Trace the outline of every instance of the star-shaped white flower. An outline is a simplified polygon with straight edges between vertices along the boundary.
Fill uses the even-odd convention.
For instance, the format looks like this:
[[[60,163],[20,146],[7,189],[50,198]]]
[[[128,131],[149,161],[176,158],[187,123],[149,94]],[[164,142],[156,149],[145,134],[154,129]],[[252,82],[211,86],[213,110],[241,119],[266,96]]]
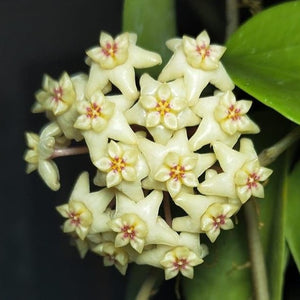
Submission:
[[[42,89],[36,92],[35,96],[37,101],[31,110],[35,113],[45,111],[50,111],[56,116],[61,114],[68,110],[69,108],[76,99],[76,95],[74,87],[71,79],[65,71],[61,76],[57,82],[48,75],[44,75],[42,85]]]
[[[144,138],[140,138],[139,141],[138,146],[144,155],[150,168],[150,176],[143,181],[144,188],[149,189],[167,190],[173,198],[181,191],[184,190],[189,191],[198,184],[198,177],[215,162],[215,155],[210,153],[204,154],[193,153],[189,148],[187,136],[185,129],[181,129],[175,133],[173,137],[169,141],[166,146],[158,144]]]
[[[263,187],[259,182],[266,180],[271,175],[272,170],[259,166],[258,159],[252,141],[246,138],[240,139],[240,152],[232,149],[226,145],[219,142],[213,143],[214,151],[223,171],[224,172],[209,177],[198,186],[198,190],[202,193],[208,195],[214,195],[232,198],[239,198],[242,203],[246,202],[252,195],[260,197],[263,197]]]
[[[230,91],[224,93],[220,93],[220,101],[214,112],[215,118],[219,123],[221,127],[224,131],[230,135],[232,135],[238,132],[246,134],[253,133],[257,133],[261,130],[259,128],[246,114],[249,110],[252,104],[252,101],[246,100],[242,100],[236,101],[235,95]]]
[[[138,124],[147,128],[156,142],[163,144],[167,142],[175,131],[189,126],[193,126],[199,124],[200,118],[196,116],[188,106],[188,102],[186,99],[184,84],[182,79],[180,79],[166,83],[162,83],[153,79],[147,74],[143,74],[140,79],[141,93],[139,100],[130,110],[125,113],[129,124]]]
[[[175,204],[182,208],[189,216],[178,217],[174,218],[172,224],[172,228],[177,231],[182,231],[195,233],[199,233],[203,232],[200,223],[200,219],[206,211],[209,206],[215,203],[227,203],[227,199],[223,197],[211,196],[207,196],[191,194],[182,193],[174,199]]]
[[[118,233],[116,237],[115,244],[116,247],[121,247],[129,244],[140,254],[143,250],[145,245],[155,244],[176,245],[178,241],[178,234],[170,228],[164,220],[160,217],[158,215],[159,208],[163,198],[162,192],[156,191],[152,191],[148,196],[136,202],[130,199],[121,193],[116,193],[116,212],[110,223],[112,230]]]
[[[95,185],[101,186],[114,187],[132,199],[137,201],[143,198],[143,191],[141,187],[141,180],[147,176],[149,172],[148,166],[142,154],[139,150],[136,145],[129,145],[112,141],[108,145],[107,150],[107,154],[95,162],[94,163],[100,171],[98,171],[94,181]]]
[[[29,149],[25,152],[24,156],[24,160],[28,163],[26,171],[28,174],[38,169],[38,173],[49,188],[55,191],[60,188],[59,177],[59,171],[55,163],[51,158],[56,146],[60,146],[63,147],[68,145],[69,141],[62,136],[62,132],[60,128],[56,122],[49,123],[41,132],[40,136],[34,133],[26,133],[26,139]]]
[[[236,187],[234,181],[235,173],[241,168],[248,158],[247,154],[242,153],[238,151],[234,150],[228,146],[220,142],[214,142],[213,145],[214,152],[219,163],[223,171],[222,173],[215,174],[215,176],[212,176],[199,184],[198,188],[199,192],[205,195],[212,195],[231,198],[237,198]]]
[[[99,191],[90,193],[89,180],[88,172],[84,172],[79,177],[72,192],[68,203],[58,206],[57,209],[60,214],[67,219],[63,227],[64,232],[70,232],[75,231],[82,240],[89,234],[99,233],[109,231],[111,230],[107,223],[110,221],[110,212],[107,208],[114,196],[114,193],[110,190],[106,188]]]
[[[164,68],[159,76],[158,80],[164,82],[183,77],[187,91],[187,98],[191,105],[196,103],[201,93],[208,83],[211,83],[219,89],[223,91],[232,90],[234,85],[223,66],[219,60],[227,48],[222,46],[210,45],[210,40],[206,31],[202,31],[195,39],[185,36],[181,39],[172,39],[167,42],[167,47],[174,53],[167,65]]]
[[[200,245],[200,238],[199,234],[195,234],[183,232],[179,236],[178,244],[175,246],[171,246],[159,245],[154,248],[149,250],[145,250],[143,253],[136,257],[135,262],[138,264],[147,264],[156,267],[165,269],[165,279],[167,280],[172,278],[176,276],[180,272],[184,276],[189,278],[193,278],[194,272],[193,267],[198,265],[203,262],[203,257],[208,254],[207,247],[203,245]]]
[[[104,32],[101,32],[99,42],[101,46],[92,48],[86,52],[92,61],[87,89],[88,96],[91,96],[96,90],[104,88],[109,81],[119,89],[124,96],[133,101],[138,98],[138,92],[136,86],[134,68],[148,68],[160,64],[162,61],[160,55],[150,51],[148,51],[136,46],[137,35],[133,33],[124,33],[118,36],[114,39],[108,34]]]
[[[215,112],[220,104],[220,98],[221,94],[217,94],[213,96],[200,98],[197,104],[192,108],[195,113],[202,119],[196,131],[190,139],[189,142],[191,149],[195,151],[199,149],[203,146],[207,144],[211,144],[216,141],[220,141],[232,147],[237,141],[241,133],[237,131],[236,133],[230,134],[224,131],[215,117]]]
[[[87,100],[78,103],[78,111],[80,115],[74,125],[74,127],[81,129],[83,135],[89,149],[91,158],[93,162],[99,160],[103,155],[107,145],[108,138],[130,144],[136,144],[136,137],[123,114],[124,110],[128,108],[128,101],[123,95],[113,96],[104,96],[102,92],[97,91]]]
[[[206,233],[206,234],[212,243],[216,240],[220,233],[220,229],[226,230],[233,229],[234,225],[230,217],[237,212],[238,208],[230,204],[224,203],[212,203],[207,209],[203,215],[201,216],[200,223],[201,230]]]
[[[251,140],[247,139],[242,139],[241,142],[240,152],[248,154],[249,158],[241,168],[235,174],[234,181],[236,185],[236,191],[238,196],[242,203],[244,203],[253,195],[254,197],[263,198],[264,196],[264,188],[261,182],[265,181],[273,172],[271,169],[263,167],[260,164],[252,142]]]

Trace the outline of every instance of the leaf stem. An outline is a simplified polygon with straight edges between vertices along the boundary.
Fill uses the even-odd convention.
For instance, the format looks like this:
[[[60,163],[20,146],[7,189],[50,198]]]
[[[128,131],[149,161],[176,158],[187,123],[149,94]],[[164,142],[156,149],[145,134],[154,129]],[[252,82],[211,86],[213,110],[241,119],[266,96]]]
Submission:
[[[51,159],[58,158],[56,157],[69,156],[76,155],[85,154],[89,152],[88,148],[85,146],[81,146],[83,147],[75,147],[63,148],[59,148],[55,149],[53,155],[52,153]]]
[[[236,0],[226,0],[226,17],[227,21],[226,30],[226,37],[225,35],[226,41],[238,27],[239,23],[239,8],[238,1]]]
[[[254,300],[269,300],[269,293],[267,275],[264,257],[262,246],[259,233],[258,226],[257,214],[255,209],[254,200],[252,197],[244,206],[244,211],[246,222],[248,242],[248,245],[251,263],[251,268],[252,280],[254,291]]]
[[[288,134],[272,146],[268,148],[263,150],[258,156],[260,163],[262,166],[266,166],[273,162],[276,158],[286,150],[296,141],[300,138],[300,126],[297,126]]]

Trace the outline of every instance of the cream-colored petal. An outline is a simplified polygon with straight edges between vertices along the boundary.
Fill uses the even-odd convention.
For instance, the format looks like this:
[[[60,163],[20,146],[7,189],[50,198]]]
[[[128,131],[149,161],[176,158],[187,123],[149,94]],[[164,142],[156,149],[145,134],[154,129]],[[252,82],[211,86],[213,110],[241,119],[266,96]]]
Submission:
[[[121,173],[123,178],[128,181],[135,181],[137,180],[137,176],[136,171],[133,167],[128,166],[124,168]]]
[[[149,113],[148,112],[146,119],[146,127],[153,127],[157,126],[160,122],[160,116],[159,112],[154,111]]]
[[[183,177],[182,180],[183,184],[185,184],[185,185],[190,187],[194,187],[198,186],[199,183],[197,178],[194,173],[190,172],[186,172]]]
[[[119,184],[122,180],[122,177],[120,173],[112,170],[108,173],[106,179],[108,189],[109,188]]]
[[[113,158],[118,157],[118,158],[122,157],[123,153],[123,151],[120,145],[114,141],[111,141],[108,146],[108,153],[111,158]]]
[[[155,180],[157,180],[161,182],[164,182],[170,179],[170,169],[166,167],[162,166],[164,167],[162,167],[156,172],[154,176]]]
[[[166,113],[163,119],[164,120],[164,124],[167,128],[172,130],[176,130],[178,126],[177,118],[175,114],[171,113]]]
[[[106,172],[110,171],[111,167],[111,161],[108,157],[104,157],[94,163],[98,169],[104,172]]]
[[[181,185],[182,187],[180,180],[170,179],[166,182],[167,188],[168,190],[171,196],[171,197],[175,197],[180,191],[181,189]]]
[[[151,95],[147,95],[147,93],[145,96],[143,93],[139,99],[140,102],[144,109],[149,110],[151,110],[155,108],[157,104],[157,101],[155,97]]]

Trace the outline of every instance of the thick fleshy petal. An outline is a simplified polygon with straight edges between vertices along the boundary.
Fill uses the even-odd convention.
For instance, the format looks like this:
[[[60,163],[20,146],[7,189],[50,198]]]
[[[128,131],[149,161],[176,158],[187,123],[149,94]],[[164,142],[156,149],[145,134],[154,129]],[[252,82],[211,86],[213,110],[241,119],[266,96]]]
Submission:
[[[119,184],[122,180],[122,177],[120,173],[115,171],[110,171],[107,175],[106,179],[107,187],[109,188]]]

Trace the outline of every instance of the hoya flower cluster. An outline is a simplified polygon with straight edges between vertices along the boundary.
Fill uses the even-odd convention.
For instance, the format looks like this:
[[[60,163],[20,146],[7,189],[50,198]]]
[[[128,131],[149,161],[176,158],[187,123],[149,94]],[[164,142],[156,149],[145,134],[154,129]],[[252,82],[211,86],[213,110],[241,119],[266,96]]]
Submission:
[[[46,75],[42,84],[42,89],[37,92],[33,112],[38,113],[44,112],[50,121],[42,130],[40,134],[26,133],[29,148],[25,154],[29,172],[37,170],[50,189],[59,190],[59,170],[52,159],[61,153],[74,154],[87,151],[95,168],[93,182],[96,187],[91,193],[89,173],[84,172],[79,176],[67,203],[57,207],[58,212],[65,218],[62,229],[72,237],[82,257],[90,250],[104,257],[104,265],[113,265],[124,275],[129,263],[147,264],[164,269],[166,280],[175,277],[179,272],[189,278],[193,278],[193,268],[202,263],[208,248],[200,243],[200,236],[206,235],[214,243],[221,231],[231,229],[234,225],[231,218],[252,195],[260,198],[264,196],[263,182],[268,178],[272,171],[260,165],[251,140],[246,138],[239,139],[239,151],[236,146],[241,134],[259,133],[259,128],[247,115],[252,101],[237,100],[233,92],[234,85],[220,61],[221,57],[225,51],[225,47],[210,44],[209,35],[204,31],[195,39],[185,36],[167,41],[167,46],[174,53],[156,80],[145,72],[139,79],[139,90],[136,85],[135,68],[148,68],[162,63],[160,55],[143,49],[136,45],[137,34],[124,33],[114,38],[103,31],[100,35],[99,45],[88,50],[86,61],[90,68],[88,75],[82,73],[69,76],[65,71],[57,81]],[[209,83],[216,90],[212,96],[203,97],[202,92]],[[69,147],[74,141],[79,143],[79,148]],[[180,211],[178,216],[171,215],[173,211]],[[120,92],[112,93],[112,87]]]

